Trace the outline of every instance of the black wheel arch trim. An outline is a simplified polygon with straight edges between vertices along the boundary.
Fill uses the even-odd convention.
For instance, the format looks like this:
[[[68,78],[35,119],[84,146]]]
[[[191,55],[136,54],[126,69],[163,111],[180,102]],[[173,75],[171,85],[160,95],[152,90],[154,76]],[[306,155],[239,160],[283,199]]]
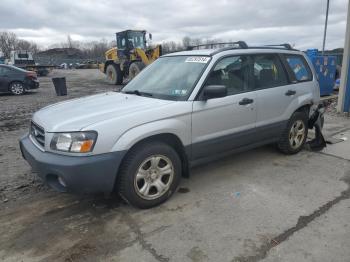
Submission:
[[[178,154],[181,160],[182,164],[182,172],[183,170],[182,176],[185,177],[189,177],[189,166],[190,155],[191,151],[189,151],[187,146],[184,146],[182,142],[178,136],[172,133],[160,133],[158,134],[152,135],[142,139],[138,141],[128,149],[121,162],[123,163],[124,160],[129,152],[136,147],[142,145],[140,144],[146,143],[151,141],[155,141],[162,142],[174,148],[175,150]]]

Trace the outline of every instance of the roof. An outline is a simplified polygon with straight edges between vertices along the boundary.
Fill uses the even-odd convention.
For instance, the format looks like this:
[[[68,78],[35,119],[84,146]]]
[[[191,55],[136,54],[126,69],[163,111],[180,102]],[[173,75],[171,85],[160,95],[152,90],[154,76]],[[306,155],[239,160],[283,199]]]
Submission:
[[[140,32],[144,33],[147,31],[145,30],[139,30],[127,29],[129,30],[119,31],[121,32],[116,32],[116,34],[120,34],[130,32]]]
[[[288,51],[284,53],[289,53],[297,51],[299,52],[299,50],[294,49],[291,45],[287,43],[279,44],[274,44],[259,46],[248,46],[246,42],[242,41],[238,41],[234,42],[228,42],[212,43],[202,44],[194,46],[189,46],[187,49],[191,51],[185,51],[173,53],[166,56],[192,55],[213,56],[220,53],[224,52],[235,53],[244,53],[248,54],[253,52],[256,53],[266,53],[268,52],[277,53],[279,50]],[[266,51],[260,51],[264,49]],[[278,52],[281,53],[283,52]]]

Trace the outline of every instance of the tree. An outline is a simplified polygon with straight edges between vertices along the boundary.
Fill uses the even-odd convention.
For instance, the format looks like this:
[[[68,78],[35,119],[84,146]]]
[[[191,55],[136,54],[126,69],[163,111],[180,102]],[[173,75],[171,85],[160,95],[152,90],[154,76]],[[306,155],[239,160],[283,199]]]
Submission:
[[[26,50],[31,52],[35,54],[35,53],[39,52],[39,48],[37,44],[33,42],[30,42],[25,40],[19,39],[16,44],[16,50]]]
[[[0,32],[0,49],[3,53],[5,57],[9,58],[10,56],[11,51],[15,50],[16,48],[17,40],[18,42],[17,37],[14,33],[4,31],[6,32]]]
[[[16,35],[14,33],[4,31],[6,32],[0,32],[0,51],[2,51],[5,57],[9,58],[10,56],[11,51],[18,50],[26,50],[31,52],[36,53],[39,51],[39,47],[36,43],[27,41],[22,39],[18,39]]]
[[[73,45],[73,41],[70,35],[68,35],[67,38],[67,42],[68,48],[73,48],[74,46]]]
[[[67,40],[68,41],[59,43],[51,44],[49,48],[74,48],[79,49],[83,43],[82,42],[73,40],[69,33],[67,36]]]
[[[191,41],[192,41],[190,37],[189,36],[185,36],[182,40],[182,44],[184,48],[185,49],[186,49],[191,46]]]

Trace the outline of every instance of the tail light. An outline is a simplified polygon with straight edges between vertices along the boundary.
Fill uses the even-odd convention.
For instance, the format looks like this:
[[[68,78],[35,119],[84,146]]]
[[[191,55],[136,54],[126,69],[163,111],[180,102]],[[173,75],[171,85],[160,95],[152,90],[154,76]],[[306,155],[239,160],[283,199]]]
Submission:
[[[28,71],[26,74],[27,77],[33,79],[37,79],[37,73],[32,71]]]

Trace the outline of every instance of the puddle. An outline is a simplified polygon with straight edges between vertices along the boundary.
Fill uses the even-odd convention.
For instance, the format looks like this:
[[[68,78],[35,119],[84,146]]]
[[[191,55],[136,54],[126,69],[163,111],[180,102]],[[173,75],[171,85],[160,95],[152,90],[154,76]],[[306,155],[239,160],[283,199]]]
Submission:
[[[191,191],[187,188],[182,187],[178,189],[178,193],[187,193]]]

